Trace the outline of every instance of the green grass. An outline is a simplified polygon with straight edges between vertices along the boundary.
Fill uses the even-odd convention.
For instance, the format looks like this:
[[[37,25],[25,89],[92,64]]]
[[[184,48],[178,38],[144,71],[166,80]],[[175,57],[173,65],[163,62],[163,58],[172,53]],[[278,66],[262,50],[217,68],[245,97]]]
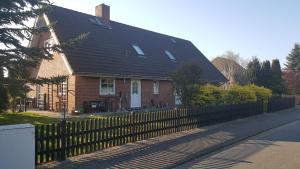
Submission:
[[[22,124],[29,123],[33,125],[42,125],[56,123],[60,122],[61,120],[60,118],[56,118],[43,115],[41,115],[34,113],[27,112],[25,113],[4,113],[0,114],[0,125],[18,124]],[[68,118],[67,121],[77,121],[89,119],[94,119],[103,118],[105,117],[100,115],[97,115],[93,116],[88,116],[83,118],[77,117]]]
[[[0,114],[0,125],[16,124],[20,124],[29,123],[34,125],[38,125],[55,123],[60,121],[60,119],[46,116],[40,115],[34,113],[30,113],[26,112],[27,113],[6,113]]]

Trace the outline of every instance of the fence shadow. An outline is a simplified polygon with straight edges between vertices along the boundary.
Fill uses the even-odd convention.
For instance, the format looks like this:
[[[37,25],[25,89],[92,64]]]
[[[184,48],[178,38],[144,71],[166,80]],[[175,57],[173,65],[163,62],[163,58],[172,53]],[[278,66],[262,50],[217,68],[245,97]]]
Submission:
[[[267,140],[251,140],[242,143],[236,147],[230,148],[230,152],[226,151],[220,152],[213,154],[212,154],[208,157],[203,157],[203,158],[191,161],[181,166],[175,168],[178,169],[192,168],[211,169],[211,168],[218,169],[222,169],[234,167],[234,166],[242,164],[251,164],[252,162],[245,160],[245,159],[253,154],[255,154],[270,146],[279,146]]]

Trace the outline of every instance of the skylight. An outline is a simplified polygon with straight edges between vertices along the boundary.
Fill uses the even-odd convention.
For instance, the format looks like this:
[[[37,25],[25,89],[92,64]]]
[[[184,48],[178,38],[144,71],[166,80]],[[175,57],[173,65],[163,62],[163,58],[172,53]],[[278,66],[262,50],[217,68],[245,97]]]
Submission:
[[[174,43],[176,43],[176,40],[173,38],[171,38],[171,41]]]
[[[170,51],[166,50],[164,50],[165,53],[169,58],[170,59],[173,61],[175,61],[176,60],[174,56]]]
[[[96,25],[102,26],[103,25],[101,21],[96,17],[92,18],[89,19],[91,23],[92,23]]]
[[[138,45],[134,44],[132,44],[133,49],[134,48],[138,55],[143,56],[145,55],[143,51]]]

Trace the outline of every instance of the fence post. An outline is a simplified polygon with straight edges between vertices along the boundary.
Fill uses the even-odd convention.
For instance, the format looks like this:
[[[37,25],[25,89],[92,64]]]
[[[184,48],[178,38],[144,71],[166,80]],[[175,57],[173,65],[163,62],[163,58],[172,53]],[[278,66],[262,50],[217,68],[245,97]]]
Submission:
[[[38,154],[39,150],[38,152],[39,145],[38,147],[39,143],[39,129],[38,131],[39,127],[37,126],[35,126],[35,164],[37,165],[39,163],[38,158]]]
[[[269,112],[268,111],[268,104],[267,102],[266,109],[265,111],[265,104],[263,99],[261,100],[262,110],[260,111],[263,111],[258,114],[261,114]]]
[[[176,114],[176,132],[179,132],[180,130],[180,117],[179,119],[180,115],[179,111],[180,113],[179,109],[180,111],[180,109],[176,108],[175,112],[176,110],[175,116]]]
[[[268,100],[267,109],[268,114],[270,111],[271,113],[271,101],[272,101],[270,97]]]
[[[293,102],[292,100],[293,108],[295,108],[296,104],[296,98],[297,97],[293,96]]]
[[[62,161],[66,159],[66,152],[65,154],[66,150],[66,121],[64,118],[61,122],[61,147],[60,156],[60,160]]]
[[[133,127],[134,135],[134,139],[133,139],[135,143],[137,140],[137,130],[138,132],[137,127],[137,119],[138,121],[137,115],[135,112],[133,115]]]

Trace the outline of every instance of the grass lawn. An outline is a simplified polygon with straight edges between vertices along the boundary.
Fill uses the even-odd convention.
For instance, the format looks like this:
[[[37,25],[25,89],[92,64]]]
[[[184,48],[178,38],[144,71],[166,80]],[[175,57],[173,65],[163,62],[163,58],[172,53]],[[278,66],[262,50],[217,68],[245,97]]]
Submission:
[[[22,124],[29,123],[35,125],[40,125],[56,123],[61,121],[61,119],[60,118],[50,117],[45,115],[41,115],[34,113],[27,112],[25,113],[6,113],[0,114],[0,125],[18,124]],[[98,115],[94,115],[96,116],[77,117],[68,118],[67,121],[78,121],[88,119],[95,119],[102,118],[105,116]]]
[[[8,113],[0,114],[0,125],[16,124],[20,124],[29,123],[34,125],[38,125],[55,123],[60,121],[60,119],[46,116],[40,115],[34,113],[30,113],[26,112],[27,113]]]

